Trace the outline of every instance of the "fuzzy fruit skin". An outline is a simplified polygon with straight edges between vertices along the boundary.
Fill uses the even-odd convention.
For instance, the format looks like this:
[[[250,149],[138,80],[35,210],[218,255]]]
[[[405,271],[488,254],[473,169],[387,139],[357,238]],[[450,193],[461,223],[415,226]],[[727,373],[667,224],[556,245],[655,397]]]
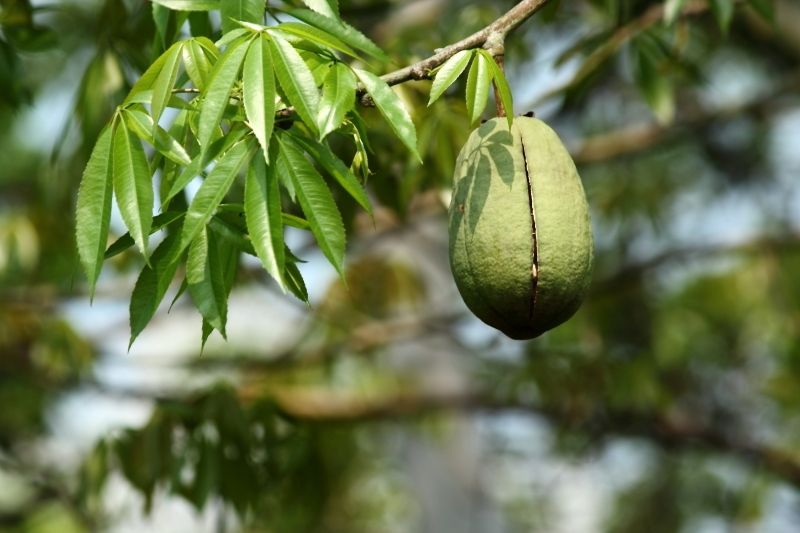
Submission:
[[[465,303],[477,317],[514,339],[528,339],[536,337],[569,319],[580,306],[590,284],[593,259],[593,243],[586,196],[573,161],[555,132],[543,122],[534,118],[516,117],[510,130],[506,118],[496,118],[488,121],[472,133],[458,156],[454,178],[454,189],[449,212],[449,251],[451,268],[459,291]]]

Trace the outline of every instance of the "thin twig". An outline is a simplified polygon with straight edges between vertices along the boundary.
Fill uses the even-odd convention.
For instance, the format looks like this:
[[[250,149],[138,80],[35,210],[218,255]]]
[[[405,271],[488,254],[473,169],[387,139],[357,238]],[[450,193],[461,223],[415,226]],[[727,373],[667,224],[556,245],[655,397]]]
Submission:
[[[381,77],[388,85],[395,85],[411,80],[422,80],[431,78],[431,71],[441,65],[451,57],[460,51],[484,46],[494,38],[501,42],[505,36],[542,8],[550,0],[523,0],[486,27],[459,41],[437,50],[433,55],[416,63],[382,76]]]

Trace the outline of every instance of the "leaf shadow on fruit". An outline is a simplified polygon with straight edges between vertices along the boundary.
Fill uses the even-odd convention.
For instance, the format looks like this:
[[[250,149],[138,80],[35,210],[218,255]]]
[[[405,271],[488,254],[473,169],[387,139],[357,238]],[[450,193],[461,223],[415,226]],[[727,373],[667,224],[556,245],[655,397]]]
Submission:
[[[475,132],[481,138],[475,149],[466,156],[465,160],[466,164],[462,164],[461,168],[466,169],[463,174],[456,179],[456,187],[454,192],[453,205],[454,210],[451,221],[455,225],[454,229],[458,231],[466,213],[470,234],[474,233],[490,192],[491,181],[495,173],[510,189],[514,179],[514,161],[511,150],[513,146],[513,137],[509,131],[497,131],[493,123],[487,123]]]

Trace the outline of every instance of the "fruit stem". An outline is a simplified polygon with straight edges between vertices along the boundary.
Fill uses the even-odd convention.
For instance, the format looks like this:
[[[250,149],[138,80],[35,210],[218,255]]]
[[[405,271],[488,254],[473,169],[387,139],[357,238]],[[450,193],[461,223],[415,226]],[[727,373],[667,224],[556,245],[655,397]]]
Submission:
[[[496,106],[496,113],[498,117],[506,117],[506,111],[501,99],[499,91],[496,80],[493,80],[494,97]],[[498,65],[498,66],[502,72],[504,69],[504,56],[503,54],[495,56],[493,56]]]

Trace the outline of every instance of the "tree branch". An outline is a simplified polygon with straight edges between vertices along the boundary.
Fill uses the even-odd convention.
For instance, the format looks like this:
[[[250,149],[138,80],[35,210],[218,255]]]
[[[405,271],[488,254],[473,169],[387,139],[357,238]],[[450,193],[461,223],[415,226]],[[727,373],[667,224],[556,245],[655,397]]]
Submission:
[[[760,467],[800,488],[800,456],[792,452],[730,434],[721,429],[694,422],[691,415],[680,413],[644,413],[636,411],[618,411],[601,410],[586,416],[555,408],[539,406],[514,399],[505,400],[473,393],[416,395],[410,394],[389,395],[374,400],[317,389],[287,389],[282,391],[271,391],[280,408],[289,416],[309,422],[358,422],[388,420],[418,416],[443,411],[482,412],[514,411],[543,417],[556,425],[583,432],[600,439],[616,435],[634,436],[647,438],[666,448],[703,448],[731,454],[756,467]]]
[[[610,275],[593,283],[591,290],[593,294],[601,294],[615,291],[628,280],[637,279],[646,272],[660,267],[669,262],[695,259],[734,254],[755,254],[767,252],[780,253],[790,252],[800,248],[800,234],[788,233],[783,235],[759,237],[747,242],[731,244],[689,246],[681,248],[675,248],[636,263],[620,266]]]
[[[536,98],[527,108],[534,109],[542,103],[554,96],[558,95],[581,82],[594,72],[597,68],[610,58],[627,42],[664,19],[664,3],[653,5],[636,18],[617,28],[614,32],[605,42],[586,57],[583,63],[572,79]],[[681,10],[677,17],[684,18],[700,15],[711,9],[708,1],[704,0],[689,0]],[[736,4],[742,0],[735,0]]]
[[[800,454],[757,441],[713,425],[697,422],[694,414],[679,411],[647,412],[602,407],[586,412],[557,406],[539,405],[513,397],[508,398],[467,391],[452,393],[410,392],[391,392],[376,396],[350,393],[312,386],[270,386],[267,391],[261,384],[239,386],[238,397],[245,404],[268,398],[287,416],[306,423],[354,423],[377,422],[419,417],[443,412],[478,413],[515,412],[544,418],[555,426],[585,434],[598,441],[617,436],[641,437],[668,449],[704,449],[732,455],[757,468],[761,468],[800,488]],[[131,388],[110,387],[100,382],[92,382],[93,387],[109,395],[164,402],[192,402],[195,393],[181,393]]]
[[[466,50],[502,42],[505,36],[542,8],[550,0],[523,0],[489,25],[462,40],[435,51],[434,55],[406,67],[384,75],[380,77],[389,85],[394,85],[411,80],[422,80],[431,78],[431,71],[442,64],[459,51]],[[494,54],[498,52],[492,48],[488,50]]]
[[[776,84],[771,91],[748,101],[714,109],[696,109],[688,111],[671,124],[665,125],[653,122],[631,125],[587,138],[576,148],[571,151],[574,161],[579,164],[602,162],[618,157],[645,150],[677,136],[683,128],[694,128],[719,119],[723,119],[746,113],[771,113],[782,108],[780,98],[786,96],[795,97],[800,86],[800,72],[795,72]]]

